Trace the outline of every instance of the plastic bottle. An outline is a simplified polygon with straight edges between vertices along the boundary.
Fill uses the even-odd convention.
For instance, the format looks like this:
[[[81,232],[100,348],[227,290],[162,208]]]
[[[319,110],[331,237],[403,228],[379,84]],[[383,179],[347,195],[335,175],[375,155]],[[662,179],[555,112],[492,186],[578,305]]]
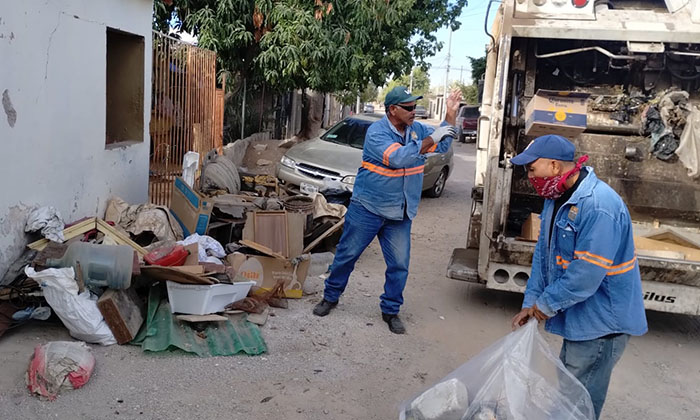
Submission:
[[[77,275],[79,262],[82,273],[82,277],[86,287],[108,287],[114,289],[126,289],[130,286],[134,259],[134,251],[131,247],[122,245],[101,245],[81,242],[77,242],[70,245],[61,259],[47,259],[46,263],[47,267],[73,267]]]

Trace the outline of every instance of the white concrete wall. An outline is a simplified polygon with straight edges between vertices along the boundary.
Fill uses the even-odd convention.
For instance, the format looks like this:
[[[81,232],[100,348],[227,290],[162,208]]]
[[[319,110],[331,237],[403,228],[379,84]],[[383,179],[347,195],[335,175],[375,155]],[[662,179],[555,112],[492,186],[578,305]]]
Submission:
[[[114,194],[132,203],[146,202],[148,197],[149,135],[152,54],[151,50],[152,0],[54,0],[50,1],[26,0],[0,0],[0,159],[0,277],[28,243],[23,230],[29,208],[50,205],[58,209],[67,223],[84,217],[103,216],[106,203]],[[106,108],[106,27],[113,28],[143,36],[145,41],[144,134],[137,144],[105,150]]]

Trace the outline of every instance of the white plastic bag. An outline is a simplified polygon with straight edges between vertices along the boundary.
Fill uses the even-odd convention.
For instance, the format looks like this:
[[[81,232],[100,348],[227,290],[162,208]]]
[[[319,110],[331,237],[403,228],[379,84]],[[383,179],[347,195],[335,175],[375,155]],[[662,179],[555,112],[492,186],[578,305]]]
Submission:
[[[177,243],[185,246],[195,243],[199,243],[199,257],[198,255],[199,262],[206,262],[218,264],[222,264],[220,258],[226,257],[226,252],[221,244],[210,236],[202,235],[195,233],[186,238],[182,241],[178,241]]]
[[[533,319],[523,327],[507,335],[474,357],[436,384],[401,405],[400,410],[400,420],[594,420],[594,409],[588,392],[551,351],[548,345],[538,331],[537,321]]]
[[[74,268],[47,269],[37,273],[33,268],[27,267],[24,274],[33,279],[41,286],[45,299],[58,316],[74,338],[87,342],[108,345],[116,344],[117,342],[113,334],[105,322],[103,317],[97,306],[97,297],[87,290],[79,294],[79,289],[75,279]]]

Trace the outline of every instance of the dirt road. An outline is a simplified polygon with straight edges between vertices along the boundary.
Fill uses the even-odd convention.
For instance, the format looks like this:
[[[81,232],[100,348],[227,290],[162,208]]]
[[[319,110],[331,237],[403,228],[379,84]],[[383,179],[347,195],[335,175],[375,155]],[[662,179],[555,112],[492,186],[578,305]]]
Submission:
[[[285,419],[298,420],[331,419],[396,419],[398,402],[442,377],[509,331],[509,320],[519,308],[522,296],[485,290],[479,286],[447,279],[444,274],[452,249],[465,243],[470,191],[474,168],[474,145],[455,144],[456,169],[441,199],[424,199],[413,227],[411,270],[402,313],[409,332],[402,337],[391,334],[379,316],[378,297],[382,292],[384,263],[376,241],[362,257],[338,308],[325,319],[311,316],[311,308],[321,298],[322,282],[317,278],[308,279],[307,291],[319,293],[292,302],[288,310],[278,310],[262,329],[270,351],[265,356],[251,357],[243,356],[202,359],[178,354],[143,354],[138,346],[93,347],[97,360],[96,373],[84,389],[62,393],[56,402],[43,402],[27,393],[23,377],[33,347],[49,340],[70,339],[63,326],[36,324],[9,332],[0,342],[0,419]],[[657,419],[672,420],[700,419],[700,319],[649,312],[650,331],[646,336],[632,339],[614,375],[602,418],[621,420]],[[556,353],[560,340],[546,333]]]

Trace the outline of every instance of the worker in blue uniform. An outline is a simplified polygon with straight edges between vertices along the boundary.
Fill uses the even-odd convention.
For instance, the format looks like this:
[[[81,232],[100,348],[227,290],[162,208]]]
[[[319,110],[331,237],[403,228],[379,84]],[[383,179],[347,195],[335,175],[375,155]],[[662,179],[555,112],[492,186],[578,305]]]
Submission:
[[[643,302],[640,271],[635,252],[631,219],[628,209],[620,196],[608,185],[596,177],[592,167],[582,166],[588,157],[584,156],[574,163],[575,147],[568,139],[558,135],[546,135],[537,138],[520,154],[511,159],[511,163],[525,166],[529,180],[539,195],[545,198],[541,219],[541,228],[533,257],[531,275],[527,283],[522,309],[512,320],[513,328],[523,325],[532,317],[540,321],[546,320],[545,329],[564,338],[559,358],[567,368],[584,386],[590,394],[597,419],[602,409],[613,368],[622,355],[630,336],[643,335],[648,330]]]
[[[424,164],[429,152],[443,153],[448,151],[457,133],[454,126],[461,96],[458,91],[452,92],[447,99],[445,121],[436,129],[415,121],[416,101],[423,97],[411,94],[406,87],[398,86],[386,94],[385,101],[386,116],[368,127],[363,149],[363,160],[355,181],[352,198],[345,217],[344,230],[339,243],[329,276],[326,280],[323,300],[314,307],[313,314],[326,317],[337,304],[359,257],[374,238],[378,237],[387,267],[385,275],[384,292],[379,299],[383,319],[392,333],[405,334],[405,327],[398,316],[408,275],[410,255],[410,236],[412,220],[416,215],[422,191]]]

